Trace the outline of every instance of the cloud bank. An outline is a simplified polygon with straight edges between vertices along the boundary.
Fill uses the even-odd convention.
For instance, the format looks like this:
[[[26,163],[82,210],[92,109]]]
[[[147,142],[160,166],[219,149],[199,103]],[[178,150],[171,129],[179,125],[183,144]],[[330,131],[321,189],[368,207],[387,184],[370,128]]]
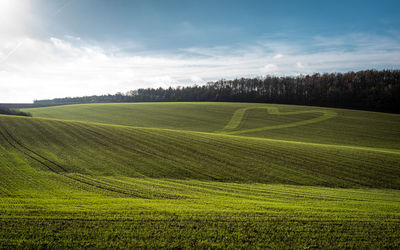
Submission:
[[[316,37],[303,41],[288,42],[288,40],[258,41],[252,44],[207,48],[186,48],[161,53],[149,52],[145,53],[125,52],[117,46],[109,47],[87,43],[78,37],[66,36],[61,38],[51,37],[46,40],[37,39],[27,36],[15,34],[0,39],[0,102],[29,102],[38,99],[123,92],[138,88],[176,86],[180,85],[201,84],[212,80],[271,75],[287,75],[308,74],[316,72],[337,72],[366,69],[398,69],[400,65],[400,36],[395,34],[391,36],[380,36],[364,34],[356,34],[334,37]]]

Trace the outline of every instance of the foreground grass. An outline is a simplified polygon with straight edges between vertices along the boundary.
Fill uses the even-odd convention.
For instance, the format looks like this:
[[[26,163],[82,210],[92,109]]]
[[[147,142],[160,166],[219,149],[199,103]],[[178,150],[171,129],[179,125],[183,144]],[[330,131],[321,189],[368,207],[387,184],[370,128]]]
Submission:
[[[51,247],[56,248],[79,247],[116,247],[120,248],[133,247],[171,247],[188,248],[227,247],[244,248],[248,247],[297,248],[317,247],[322,248],[353,248],[396,248],[400,246],[400,192],[394,190],[358,189],[345,189],[314,187],[303,187],[287,185],[226,183],[184,180],[112,178],[116,181],[142,186],[144,190],[155,190],[159,193],[175,193],[176,198],[155,198],[149,199],[116,197],[88,192],[65,191],[64,197],[51,192],[35,197],[31,197],[32,193],[21,194],[17,197],[2,197],[0,208],[0,247]]]
[[[0,248],[258,248],[374,248],[400,248],[400,116],[358,111],[278,105],[205,103],[198,104],[171,103],[167,104],[121,104],[75,105],[30,110],[34,115],[53,118],[27,118],[0,116]]]

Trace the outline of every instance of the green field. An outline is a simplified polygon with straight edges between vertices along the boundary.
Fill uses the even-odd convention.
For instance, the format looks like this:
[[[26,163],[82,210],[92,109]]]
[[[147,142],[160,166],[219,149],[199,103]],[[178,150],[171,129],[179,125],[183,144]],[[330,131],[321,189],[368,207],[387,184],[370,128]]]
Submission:
[[[361,111],[300,106],[235,103],[133,103],[127,104],[90,104],[58,106],[22,110],[32,113],[34,117],[0,116],[0,248],[250,248],[400,248],[400,115]]]

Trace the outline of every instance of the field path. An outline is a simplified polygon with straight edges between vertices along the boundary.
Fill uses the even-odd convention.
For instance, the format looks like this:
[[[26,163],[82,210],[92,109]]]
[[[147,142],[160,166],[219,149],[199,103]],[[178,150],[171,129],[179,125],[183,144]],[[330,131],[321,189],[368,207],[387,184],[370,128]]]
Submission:
[[[222,130],[217,132],[228,134],[241,134],[261,131],[275,129],[294,127],[304,125],[310,124],[323,121],[337,116],[337,112],[326,110],[311,110],[301,111],[285,112],[281,112],[275,107],[251,107],[249,108],[243,108],[236,110],[231,119],[228,123]],[[309,113],[321,113],[322,115],[318,117],[311,119],[305,120],[289,123],[277,125],[261,127],[257,128],[250,129],[238,130],[240,126],[244,119],[246,112],[252,109],[266,109],[269,114],[278,115],[293,115]]]

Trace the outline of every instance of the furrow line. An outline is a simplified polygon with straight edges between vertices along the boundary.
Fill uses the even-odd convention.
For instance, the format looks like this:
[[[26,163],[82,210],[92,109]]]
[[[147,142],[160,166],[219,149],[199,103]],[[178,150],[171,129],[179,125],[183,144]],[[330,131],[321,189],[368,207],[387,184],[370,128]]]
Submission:
[[[58,175],[60,175],[76,181],[81,183],[101,189],[108,191],[114,192],[127,195],[132,197],[132,194],[119,190],[112,189],[107,187],[101,186],[87,180],[82,176],[83,180],[81,179],[75,178],[67,174],[70,173],[64,168],[58,164],[44,157],[25,146],[14,138],[8,131],[7,129],[3,127],[3,128],[10,137],[16,144],[32,153],[36,156],[41,158],[53,164],[63,170],[65,172],[61,172],[57,171],[51,167],[43,161],[25,152],[17,147],[16,145],[12,144],[10,140],[0,131],[0,133],[5,140],[14,148],[35,161],[39,162],[39,163],[47,168],[52,172]],[[145,198],[143,197],[135,196],[133,197],[140,198]],[[119,189],[116,187],[110,186],[113,188]]]

